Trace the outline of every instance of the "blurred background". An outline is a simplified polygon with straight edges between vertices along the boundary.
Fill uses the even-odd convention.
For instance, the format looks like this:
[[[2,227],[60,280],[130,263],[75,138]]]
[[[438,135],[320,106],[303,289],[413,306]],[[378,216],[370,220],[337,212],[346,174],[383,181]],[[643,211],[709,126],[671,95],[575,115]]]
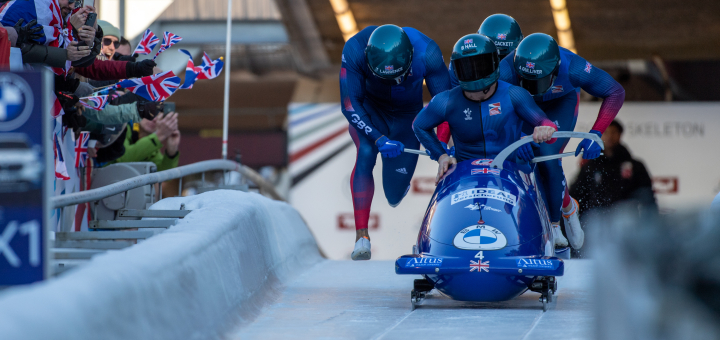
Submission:
[[[366,26],[391,23],[416,28],[438,42],[447,63],[452,46],[460,36],[476,31],[484,18],[497,12],[514,16],[526,35],[536,32],[551,34],[560,43],[611,74],[626,90],[626,103],[617,118],[623,131],[618,141],[645,169],[652,184],[643,186],[663,214],[687,207],[705,207],[720,190],[720,177],[713,169],[720,167],[718,153],[708,147],[720,141],[720,104],[720,2],[711,0],[689,2],[636,0],[523,0],[490,3],[466,0],[446,1],[419,0],[399,2],[375,0],[233,0],[233,21],[228,155],[232,159],[237,157],[246,165],[263,170],[307,220],[325,253],[331,258],[348,258],[353,246],[354,226],[349,184],[355,153],[339,103],[338,71],[344,42]],[[193,53],[205,50],[213,59],[225,55],[225,0],[96,0],[101,18],[115,24],[134,47],[146,27],[156,32],[171,31],[183,37],[183,47]],[[376,195],[372,210],[373,258],[390,259],[409,251],[433,189],[434,162],[421,158],[408,198],[396,209],[391,209],[380,195]],[[194,90],[174,97],[179,115],[178,126],[183,135],[181,165],[220,156],[223,78],[196,83]],[[583,92],[577,131],[587,132],[596,118],[599,100]],[[158,67],[181,74],[187,58],[176,52],[160,55]],[[577,158],[564,159],[567,180],[575,184],[581,167]],[[573,140],[567,148],[573,150],[576,144]]]

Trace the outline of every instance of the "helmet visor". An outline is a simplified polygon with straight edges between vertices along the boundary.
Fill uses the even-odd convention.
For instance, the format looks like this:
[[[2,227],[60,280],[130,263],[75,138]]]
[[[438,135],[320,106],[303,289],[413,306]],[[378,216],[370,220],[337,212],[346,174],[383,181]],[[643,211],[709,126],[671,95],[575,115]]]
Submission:
[[[555,78],[555,74],[550,74],[552,75],[537,79],[527,79],[519,76],[519,82],[521,87],[525,89],[532,95],[538,95],[543,94],[551,87],[554,82]]]
[[[456,59],[452,61],[454,70],[458,80],[461,82],[470,82],[479,80],[487,77],[494,73],[497,67],[497,59],[498,61],[497,53],[487,53]]]

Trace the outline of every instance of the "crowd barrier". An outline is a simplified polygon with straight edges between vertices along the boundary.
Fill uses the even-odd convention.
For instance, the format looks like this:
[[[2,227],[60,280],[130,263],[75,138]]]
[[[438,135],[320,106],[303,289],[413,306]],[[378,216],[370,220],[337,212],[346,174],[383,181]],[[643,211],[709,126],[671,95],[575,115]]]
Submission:
[[[191,212],[166,231],[132,247],[95,256],[88,263],[57,278],[23,287],[10,288],[0,293],[0,339],[176,339],[221,338],[230,326],[252,317],[277,290],[281,284],[322,259],[314,239],[298,212],[286,203],[272,200],[258,194],[226,190],[217,190],[190,197],[167,198],[154,204],[150,210],[176,210],[182,205]]]

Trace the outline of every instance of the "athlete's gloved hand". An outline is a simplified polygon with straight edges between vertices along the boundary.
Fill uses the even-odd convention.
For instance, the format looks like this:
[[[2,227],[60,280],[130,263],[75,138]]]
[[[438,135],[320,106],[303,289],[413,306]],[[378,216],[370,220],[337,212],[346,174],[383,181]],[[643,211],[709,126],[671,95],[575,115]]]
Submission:
[[[579,155],[582,150],[583,152],[583,159],[593,159],[598,158],[602,150],[599,144],[589,139],[583,139],[576,149],[575,157]],[[590,133],[593,133],[601,137],[602,133],[596,130],[591,130]]]
[[[534,158],[534,153],[532,149],[533,146],[538,147],[540,145],[534,142],[530,142],[530,143],[523,144],[519,149],[518,147],[517,153],[518,157],[524,161],[529,162]],[[525,137],[524,135],[523,138]]]
[[[448,147],[447,143],[441,141],[440,143],[445,150],[448,155],[452,157],[456,156],[455,155],[455,147]],[[433,158],[429,150],[426,149],[426,154],[433,160],[437,161],[437,159]]]
[[[376,141],[376,145],[383,157],[389,158],[393,158],[399,156],[404,150],[404,146],[401,142],[397,141],[389,140],[386,136],[382,136],[381,138]]]

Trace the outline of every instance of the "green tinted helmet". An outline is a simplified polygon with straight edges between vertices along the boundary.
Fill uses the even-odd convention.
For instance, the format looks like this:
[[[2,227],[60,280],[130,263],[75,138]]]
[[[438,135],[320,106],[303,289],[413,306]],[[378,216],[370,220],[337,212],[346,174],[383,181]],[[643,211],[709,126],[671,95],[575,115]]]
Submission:
[[[374,75],[393,84],[398,84],[402,82],[404,77],[411,68],[412,60],[414,49],[407,35],[402,28],[394,25],[383,25],[374,30],[369,39],[365,52],[367,62],[370,69]]]
[[[523,39],[523,35],[519,25],[515,19],[505,14],[494,14],[485,19],[478,30],[478,33],[487,36],[494,42],[498,49],[500,59],[502,59],[516,49],[518,45]]]
[[[515,52],[515,56],[513,61],[514,67],[520,77],[520,86],[527,90],[535,97],[540,97],[546,93],[551,87],[557,75],[561,61],[560,50],[557,43],[551,36],[541,33],[535,33],[526,37],[518,46]]]
[[[476,92],[482,91],[488,88],[498,80],[499,76],[499,62],[498,51],[492,40],[485,36],[480,34],[470,34],[461,38],[454,46],[451,56],[451,61],[453,69],[463,91]]]

